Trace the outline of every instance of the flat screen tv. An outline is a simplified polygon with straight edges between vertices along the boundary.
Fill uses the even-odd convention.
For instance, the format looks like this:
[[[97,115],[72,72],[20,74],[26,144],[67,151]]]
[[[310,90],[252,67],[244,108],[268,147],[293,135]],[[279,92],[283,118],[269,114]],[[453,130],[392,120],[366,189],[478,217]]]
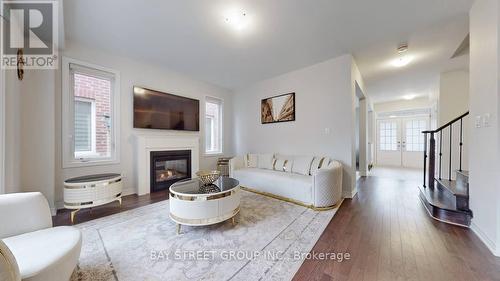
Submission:
[[[160,129],[169,130],[199,131],[199,100],[179,96],[153,90],[140,87],[134,86],[134,128]]]

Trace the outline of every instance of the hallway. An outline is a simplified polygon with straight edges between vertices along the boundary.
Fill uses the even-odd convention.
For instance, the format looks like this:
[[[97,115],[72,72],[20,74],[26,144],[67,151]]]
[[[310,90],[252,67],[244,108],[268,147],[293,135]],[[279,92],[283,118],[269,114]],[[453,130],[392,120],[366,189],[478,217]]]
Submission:
[[[500,258],[495,258],[471,230],[442,223],[430,218],[419,200],[417,185],[421,184],[421,179],[402,179],[406,173],[396,173],[401,177],[388,177],[391,171],[383,169],[376,171],[377,176],[363,177],[358,181],[358,194],[352,199],[346,199],[324,232],[312,251],[319,253],[323,252],[350,253],[351,259],[340,262],[329,260],[306,260],[296,275],[294,280],[466,280],[500,280]]]

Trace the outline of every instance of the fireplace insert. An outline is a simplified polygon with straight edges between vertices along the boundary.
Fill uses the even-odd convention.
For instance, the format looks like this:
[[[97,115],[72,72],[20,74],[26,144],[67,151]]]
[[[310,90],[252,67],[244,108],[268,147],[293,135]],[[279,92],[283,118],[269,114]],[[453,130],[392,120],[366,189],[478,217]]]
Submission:
[[[191,179],[191,150],[176,150],[174,151],[154,151],[150,152],[151,166],[151,176],[150,181],[151,185],[150,190],[154,192],[167,189],[175,182],[185,179]]]

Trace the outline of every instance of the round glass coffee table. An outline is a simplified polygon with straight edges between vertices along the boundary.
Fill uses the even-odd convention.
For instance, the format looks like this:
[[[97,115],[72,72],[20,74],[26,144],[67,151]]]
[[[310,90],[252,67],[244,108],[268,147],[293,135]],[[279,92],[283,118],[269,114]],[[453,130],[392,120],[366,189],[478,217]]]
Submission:
[[[172,184],[170,188],[170,218],[177,223],[177,234],[179,234],[181,225],[200,226],[215,224],[232,218],[232,223],[235,224],[234,216],[240,211],[240,190],[239,181],[235,179],[227,177],[222,177],[210,185],[205,185],[198,179],[183,180]]]

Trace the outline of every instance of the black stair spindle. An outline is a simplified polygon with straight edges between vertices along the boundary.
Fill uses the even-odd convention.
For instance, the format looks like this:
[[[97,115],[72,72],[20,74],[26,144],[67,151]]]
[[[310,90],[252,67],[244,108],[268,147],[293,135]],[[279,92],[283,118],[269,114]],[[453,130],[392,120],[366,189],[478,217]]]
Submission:
[[[459,171],[462,171],[462,158],[463,140],[463,119],[460,119],[460,134],[459,151]]]
[[[426,172],[427,148],[427,133],[424,133],[424,155],[423,172],[423,186],[425,189],[426,185]]]
[[[435,154],[436,156],[436,145],[435,141],[434,132],[430,132],[429,149],[429,157],[428,178],[428,184],[429,188],[434,189],[435,182],[435,178],[436,168],[435,170],[436,159]]]
[[[449,150],[449,176],[448,178],[451,182],[451,177],[452,171],[451,173],[452,165],[452,127],[453,129],[452,125],[454,124],[450,124],[449,129],[450,127],[450,133]]]
[[[441,129],[440,134],[439,143],[440,141],[439,148],[439,179],[443,178],[442,177],[442,130]]]

